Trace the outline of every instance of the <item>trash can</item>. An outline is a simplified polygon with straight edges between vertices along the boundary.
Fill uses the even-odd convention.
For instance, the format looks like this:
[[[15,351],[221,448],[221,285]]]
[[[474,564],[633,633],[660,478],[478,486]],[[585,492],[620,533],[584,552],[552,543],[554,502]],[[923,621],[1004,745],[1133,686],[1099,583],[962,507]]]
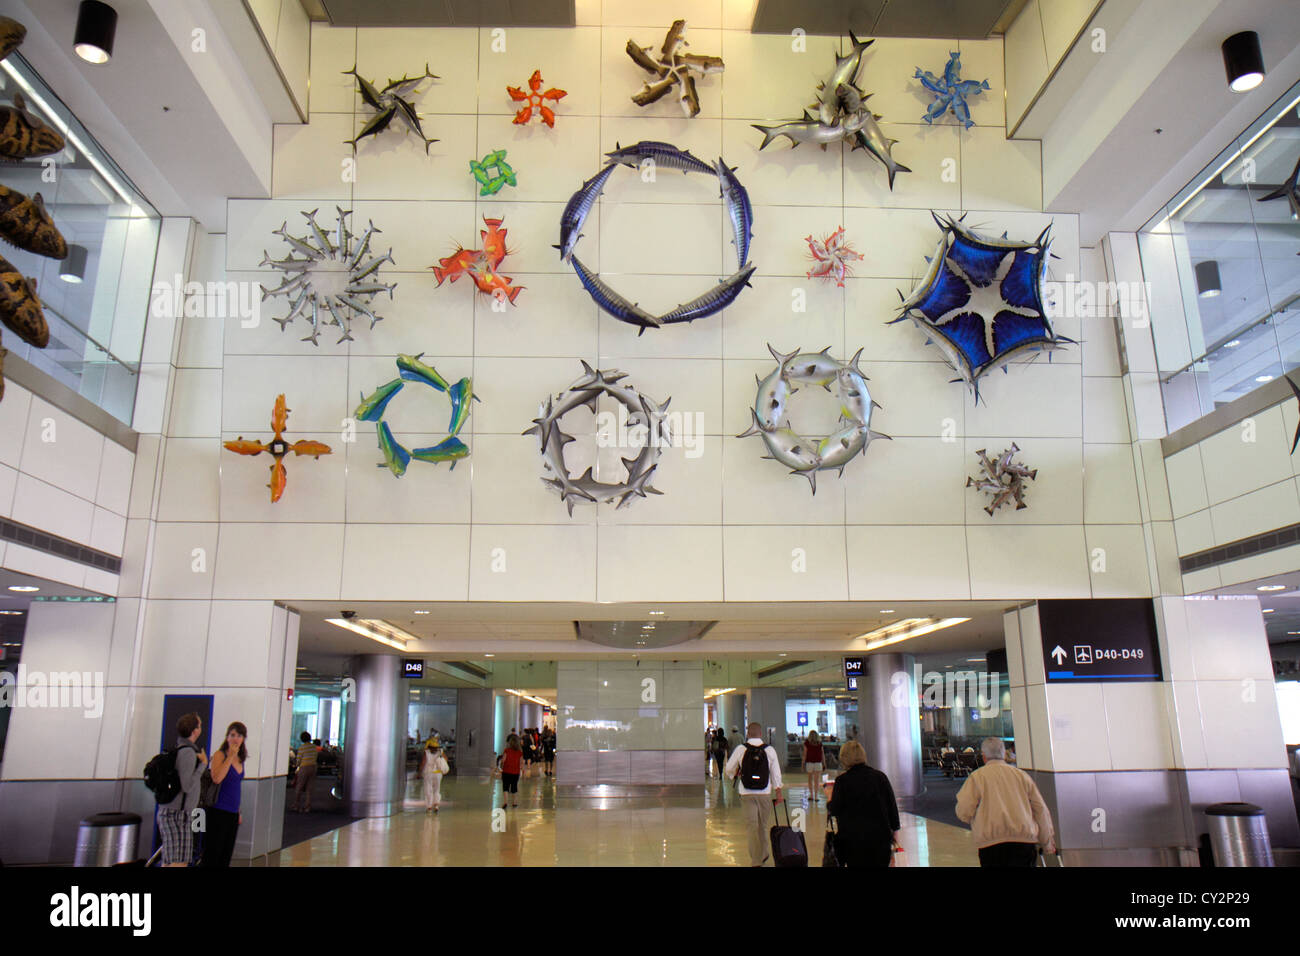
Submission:
[[[1210,839],[1215,865],[1219,867],[1273,867],[1274,863],[1269,840],[1265,811],[1259,806],[1242,802],[1227,802],[1206,806],[1206,812]]]
[[[141,818],[138,814],[122,812],[106,812],[88,816],[80,821],[74,860],[74,865],[80,867],[110,866],[136,862]]]

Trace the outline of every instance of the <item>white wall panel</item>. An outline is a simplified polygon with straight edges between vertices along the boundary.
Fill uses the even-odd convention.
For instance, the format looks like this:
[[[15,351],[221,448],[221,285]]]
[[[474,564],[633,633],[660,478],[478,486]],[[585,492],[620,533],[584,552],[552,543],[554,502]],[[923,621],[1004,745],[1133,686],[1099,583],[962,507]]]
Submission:
[[[850,526],[847,530],[850,600],[885,599],[962,600],[970,598],[970,588],[964,527],[957,527],[876,526]]]
[[[726,600],[743,601],[783,600],[788,601],[847,600],[846,536],[844,528],[808,526],[804,527],[731,527],[724,528],[725,584]]]

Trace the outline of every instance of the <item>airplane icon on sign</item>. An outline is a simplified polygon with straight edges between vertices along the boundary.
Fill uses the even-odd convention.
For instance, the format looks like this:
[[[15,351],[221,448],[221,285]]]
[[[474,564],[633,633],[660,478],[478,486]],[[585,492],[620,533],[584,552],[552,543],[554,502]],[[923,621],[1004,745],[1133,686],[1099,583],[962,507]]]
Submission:
[[[1093,661],[1092,645],[1074,645],[1074,662],[1077,664],[1091,664]]]

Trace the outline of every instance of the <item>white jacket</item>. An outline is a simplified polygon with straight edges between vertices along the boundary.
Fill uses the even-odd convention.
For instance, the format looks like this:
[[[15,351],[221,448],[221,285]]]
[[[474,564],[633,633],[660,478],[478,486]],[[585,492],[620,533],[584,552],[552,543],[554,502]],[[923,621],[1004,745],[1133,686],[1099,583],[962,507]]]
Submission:
[[[964,822],[970,823],[977,848],[1008,842],[1031,843],[1046,847],[1053,839],[1053,827],[1050,813],[1034,781],[1027,773],[1000,760],[989,761],[970,775],[957,794],[956,815]]]
[[[774,788],[780,789],[783,786],[779,759],[775,749],[769,745],[764,748],[768,757],[769,771],[769,784],[767,788],[760,790],[749,790],[742,784],[738,784],[738,791],[741,795],[752,794],[771,794]],[[745,750],[745,745],[738,745],[725,765],[724,772],[729,779],[736,779]],[[763,746],[763,741],[758,738],[750,738],[745,743],[755,746]]]

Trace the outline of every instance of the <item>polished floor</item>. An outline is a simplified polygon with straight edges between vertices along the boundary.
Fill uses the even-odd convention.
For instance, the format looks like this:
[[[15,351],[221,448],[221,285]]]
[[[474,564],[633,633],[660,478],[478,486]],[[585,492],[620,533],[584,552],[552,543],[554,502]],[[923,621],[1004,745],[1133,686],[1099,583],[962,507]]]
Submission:
[[[409,778],[404,811],[391,817],[361,820],[272,854],[270,866],[741,866],[749,865],[744,819],[737,795],[714,777],[702,783],[699,793],[668,796],[557,798],[555,783],[543,776],[520,780],[519,806],[502,811],[499,780],[450,777],[443,782],[440,813],[425,813],[419,779]],[[908,866],[978,866],[978,858],[969,830],[902,813],[901,841]],[[802,817],[812,866],[820,864],[826,821],[824,798],[810,806],[806,780],[788,780],[787,799],[797,821]]]

